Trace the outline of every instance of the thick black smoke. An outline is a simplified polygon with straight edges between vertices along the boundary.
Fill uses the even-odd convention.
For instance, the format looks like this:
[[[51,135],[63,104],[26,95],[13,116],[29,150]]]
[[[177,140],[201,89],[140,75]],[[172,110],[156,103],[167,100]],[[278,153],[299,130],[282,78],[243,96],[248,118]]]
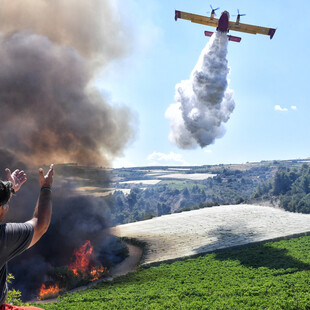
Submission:
[[[133,139],[135,131],[133,127],[134,116],[128,108],[112,106],[91,84],[98,71],[130,51],[132,42],[128,27],[122,21],[117,1],[107,0],[70,0],[64,1],[26,0],[22,2],[15,0],[3,0],[1,4],[0,17],[0,105],[1,117],[0,146],[17,154],[19,159],[31,166],[53,163],[75,162],[96,165],[109,165],[108,159],[120,155],[127,144]]]
[[[109,233],[110,219],[110,209],[102,198],[90,196],[84,196],[77,193],[75,184],[70,181],[63,179],[62,182],[59,177],[56,180],[57,184],[53,189],[53,214],[50,227],[47,232],[36,245],[19,256],[9,263],[9,271],[15,275],[14,288],[21,290],[24,299],[34,298],[43,282],[48,280],[47,273],[51,268],[69,265],[72,258],[73,251],[81,246],[86,240],[90,240],[94,248],[95,259],[105,267],[109,267],[121,259],[118,255],[119,246],[122,246]],[[39,192],[38,179],[36,173],[32,173],[28,176],[28,180],[22,188],[10,202],[10,208],[6,220],[8,222],[23,222],[31,218]],[[96,180],[101,186],[106,187],[109,181],[109,176],[107,171],[101,169],[97,175]],[[57,165],[55,169],[57,171]]]
[[[11,202],[7,221],[24,222],[31,218],[39,192],[38,176],[33,171],[33,167],[38,168],[44,164],[77,163],[86,165],[109,166],[110,159],[121,154],[123,150],[134,137],[134,116],[128,107],[113,105],[91,86],[96,74],[111,62],[127,55],[131,49],[132,39],[129,28],[125,25],[121,17],[121,8],[117,0],[68,0],[64,1],[28,0],[1,0],[0,22],[0,173],[3,180],[5,167],[9,167],[12,171],[17,168],[26,170],[29,179]],[[80,247],[86,240],[90,240],[94,247],[97,258],[103,265],[116,258],[112,249],[117,243],[106,231],[111,224],[109,218],[109,209],[101,198],[78,195],[75,189],[77,185],[62,177],[56,164],[53,194],[53,215],[51,224],[47,233],[36,245],[9,264],[9,268],[16,278],[14,287],[21,289],[24,297],[28,298],[36,293],[41,283],[46,280],[46,273],[50,268],[68,264],[74,249]],[[97,186],[109,187],[109,173],[101,169],[101,175],[96,177]],[[82,177],[77,174],[73,177]]]
[[[89,64],[75,49],[56,45],[46,37],[26,32],[19,32],[4,36],[0,40],[0,99],[2,119],[1,123],[0,142],[1,147],[18,154],[19,158],[30,165],[38,165],[52,162],[56,163],[73,162],[96,165],[107,165],[107,156],[114,156],[120,154],[125,146],[133,137],[133,131],[131,127],[132,115],[127,107],[116,108],[109,105],[97,91],[88,87],[92,76]]]

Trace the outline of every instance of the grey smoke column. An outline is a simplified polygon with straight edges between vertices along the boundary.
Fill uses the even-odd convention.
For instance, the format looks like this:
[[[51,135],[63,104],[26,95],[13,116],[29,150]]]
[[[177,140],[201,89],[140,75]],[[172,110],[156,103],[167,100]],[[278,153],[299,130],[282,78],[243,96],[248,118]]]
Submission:
[[[0,21],[0,96],[1,116],[0,144],[1,148],[14,152],[20,160],[32,166],[50,163],[77,162],[83,164],[108,165],[109,159],[121,154],[124,148],[134,137],[135,130],[132,125],[134,116],[128,107],[114,107],[95,89],[90,86],[98,70],[114,60],[127,54],[130,49],[130,37],[128,28],[123,25],[117,10],[117,3],[109,0],[72,0],[60,1],[26,0],[22,2],[14,0],[3,0],[1,4]]]
[[[215,32],[203,50],[189,80],[185,80],[176,85],[175,99],[176,103],[170,105],[166,112],[166,116],[170,121],[170,125],[171,131],[169,137],[170,141],[176,144],[181,148],[186,149],[191,149],[199,146],[204,147],[213,143],[215,139],[223,136],[225,132],[223,124],[228,121],[235,106],[233,98],[233,93],[228,87],[227,76],[229,72],[228,63],[226,58],[227,52],[227,36],[225,33]]]
[[[29,179],[11,203],[7,221],[25,222],[31,218],[38,194],[39,187],[37,169],[44,164],[76,162],[80,164],[109,165],[110,159],[120,154],[129,142],[134,138],[135,130],[132,125],[135,117],[128,107],[111,105],[91,84],[99,71],[110,63],[128,54],[133,40],[129,28],[122,21],[120,14],[122,8],[117,0],[1,0],[0,20],[0,174],[3,179],[4,168],[9,167],[13,170],[17,168],[26,170]],[[115,247],[118,243],[108,233],[108,228],[111,224],[109,207],[102,198],[82,195],[76,191],[76,184],[71,180],[61,175],[61,165],[55,166],[56,171],[53,189],[53,217],[48,231],[36,245],[15,259],[10,268],[16,278],[13,286],[22,290],[23,298],[29,298],[36,294],[42,282],[48,279],[46,273],[50,268],[69,264],[73,250],[89,239],[95,249],[96,258],[105,266],[117,262],[118,257]],[[70,173],[70,177],[85,178],[104,188],[109,187],[109,169],[102,169],[96,175],[95,179],[91,176]]]
[[[100,59],[102,63],[107,63],[114,59],[124,56],[131,50],[132,38],[132,34],[129,27],[124,21],[121,14],[124,11],[125,7],[121,0],[64,0],[1,0],[0,21],[0,32],[5,33],[11,33],[26,30],[41,35],[45,36],[58,45],[68,46],[78,50],[81,54],[89,59],[94,58]]]

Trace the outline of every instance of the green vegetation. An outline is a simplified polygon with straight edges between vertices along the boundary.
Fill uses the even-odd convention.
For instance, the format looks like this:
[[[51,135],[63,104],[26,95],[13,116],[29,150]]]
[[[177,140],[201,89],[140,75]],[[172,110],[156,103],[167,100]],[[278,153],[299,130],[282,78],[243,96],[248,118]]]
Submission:
[[[65,309],[69,310],[96,309],[247,309],[310,309],[310,237],[301,237],[284,241],[267,243],[263,245],[252,245],[246,248],[224,251],[206,255],[198,258],[175,262],[169,265],[165,264],[147,269],[140,268],[138,272],[129,274],[118,278],[111,282],[103,282],[88,290],[62,296],[57,303],[39,305],[45,309]]]
[[[29,304],[23,304],[21,298],[21,292],[18,290],[14,290],[16,289],[12,288],[8,290],[7,298],[6,299],[6,303],[9,304],[16,306],[20,306],[24,305],[25,306]],[[7,276],[7,281],[10,286],[11,286],[14,279],[15,279],[13,275],[10,272]]]
[[[185,171],[187,176],[194,173],[209,173],[216,176],[202,180],[193,180],[187,179],[181,180],[173,179],[173,173],[170,169],[171,179],[162,181],[156,185],[134,184],[123,184],[117,183],[116,187],[120,189],[125,188],[130,188],[130,194],[125,194],[120,190],[115,192],[105,199],[110,209],[110,213],[114,225],[149,219],[156,216],[178,212],[223,204],[238,204],[247,201],[252,198],[255,191],[258,185],[270,180],[274,177],[277,167],[273,162],[259,164],[249,165],[242,168],[241,164],[236,167],[227,165],[195,167]],[[114,178],[124,178],[128,181],[132,180],[147,179],[151,179],[155,177],[150,174],[150,168],[130,168],[125,169],[118,169],[113,171]]]
[[[256,198],[264,197],[266,199],[278,198],[280,201],[280,206],[286,210],[293,212],[310,213],[310,169],[307,164],[303,164],[299,169],[293,168],[281,167],[276,173],[273,180],[259,185],[254,196]]]

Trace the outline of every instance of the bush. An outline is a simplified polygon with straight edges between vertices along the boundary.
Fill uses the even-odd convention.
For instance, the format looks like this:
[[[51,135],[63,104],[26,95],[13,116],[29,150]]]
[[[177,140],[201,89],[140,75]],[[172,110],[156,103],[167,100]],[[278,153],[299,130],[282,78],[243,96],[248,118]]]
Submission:
[[[8,292],[6,302],[8,304],[15,305],[13,306],[18,306],[25,305],[25,303],[22,303],[21,298],[21,292],[18,290],[14,290],[16,289],[12,288],[8,290]],[[14,277],[10,272],[7,276],[7,280],[8,284],[12,284],[12,282],[15,278]]]

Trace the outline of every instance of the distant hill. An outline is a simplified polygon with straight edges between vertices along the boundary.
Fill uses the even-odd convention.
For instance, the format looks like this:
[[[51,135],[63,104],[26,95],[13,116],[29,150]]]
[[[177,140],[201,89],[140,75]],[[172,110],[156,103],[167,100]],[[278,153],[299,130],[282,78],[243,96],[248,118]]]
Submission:
[[[172,166],[140,167],[113,169],[83,167],[76,164],[57,165],[56,169],[61,178],[66,180],[76,187],[77,192],[82,195],[91,195],[100,199],[104,199],[111,216],[111,225],[115,225],[148,219],[157,216],[172,213],[224,204],[257,203],[263,201],[271,204],[280,201],[282,206],[290,206],[285,209],[296,212],[308,212],[305,208],[293,208],[295,200],[283,199],[283,189],[278,193],[274,190],[275,179],[284,173],[296,173],[309,165],[310,159],[297,159],[280,161],[276,160],[241,164],[228,164],[196,166]],[[293,191],[306,204],[304,197],[306,193]]]

